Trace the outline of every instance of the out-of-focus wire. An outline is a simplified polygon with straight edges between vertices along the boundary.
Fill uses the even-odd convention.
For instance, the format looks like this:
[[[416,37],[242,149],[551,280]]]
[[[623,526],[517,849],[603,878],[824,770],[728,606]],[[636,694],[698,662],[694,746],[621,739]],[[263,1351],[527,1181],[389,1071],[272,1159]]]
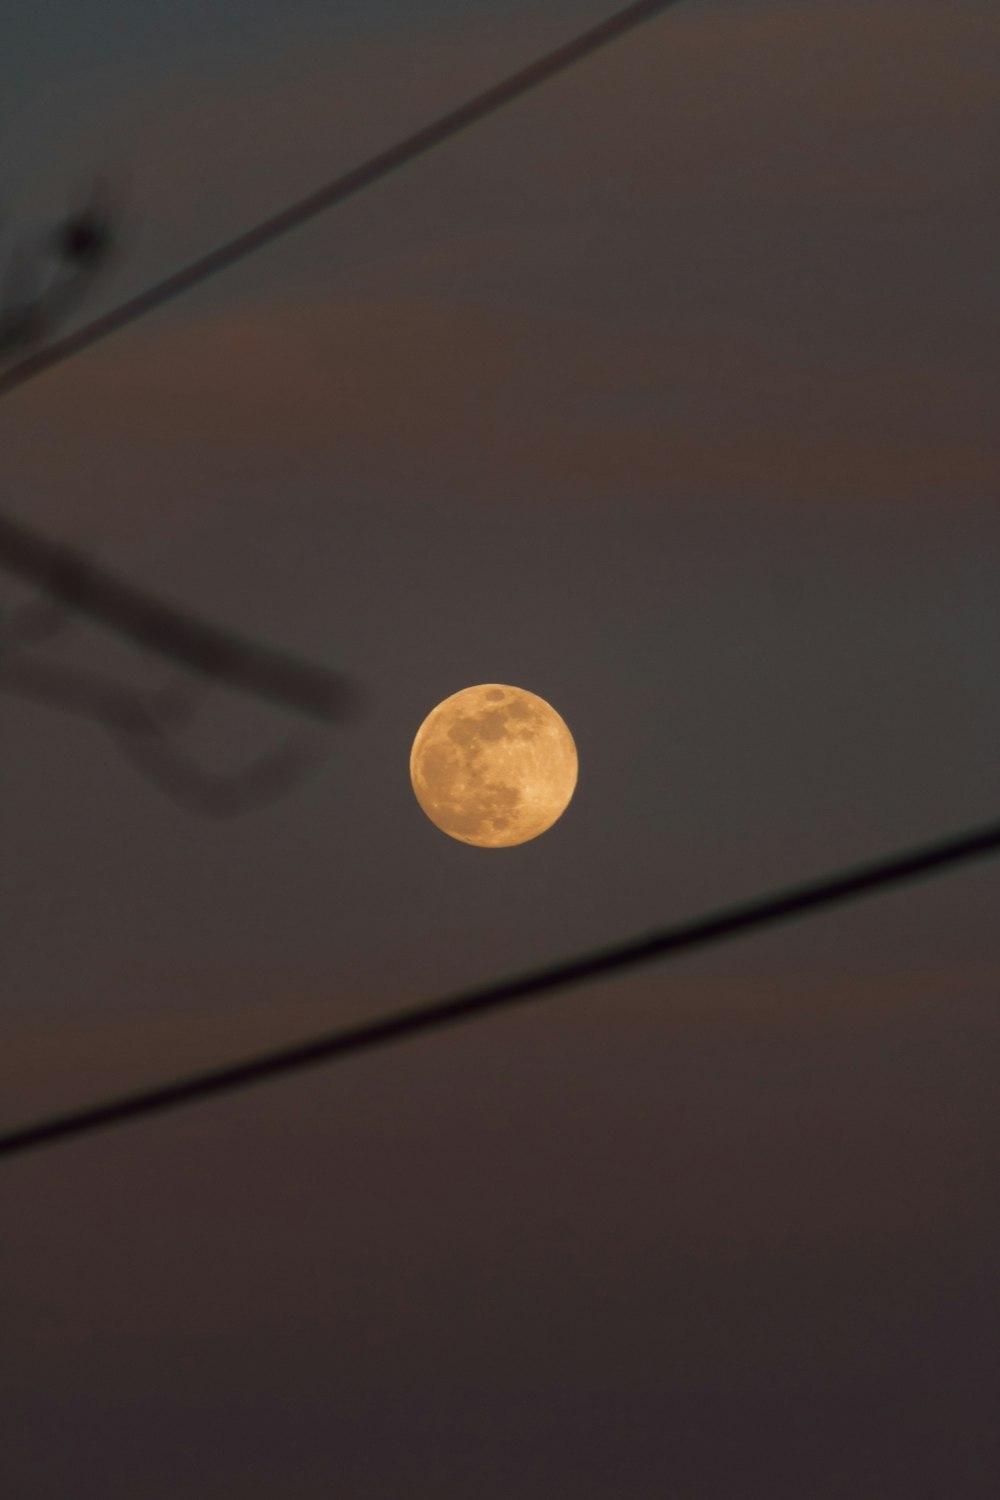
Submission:
[[[1000,852],[1000,822],[934,843],[918,847],[706,915],[542,968],[236,1062],[45,1119],[0,1135],[0,1156],[11,1156],[215,1097],[502,1011],[567,987],[716,943],[943,871]]]

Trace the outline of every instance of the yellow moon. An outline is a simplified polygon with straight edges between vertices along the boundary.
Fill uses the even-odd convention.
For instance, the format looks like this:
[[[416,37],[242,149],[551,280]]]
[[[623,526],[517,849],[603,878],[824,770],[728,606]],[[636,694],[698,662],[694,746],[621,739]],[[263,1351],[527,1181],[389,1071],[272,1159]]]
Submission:
[[[414,740],[410,758],[411,783],[422,810],[439,829],[457,840],[481,847],[508,847],[532,840],[553,825],[571,801],[576,785],[579,764],[574,740],[561,716],[543,699],[520,688],[497,684],[484,684],[467,688],[442,701],[424,720]]]

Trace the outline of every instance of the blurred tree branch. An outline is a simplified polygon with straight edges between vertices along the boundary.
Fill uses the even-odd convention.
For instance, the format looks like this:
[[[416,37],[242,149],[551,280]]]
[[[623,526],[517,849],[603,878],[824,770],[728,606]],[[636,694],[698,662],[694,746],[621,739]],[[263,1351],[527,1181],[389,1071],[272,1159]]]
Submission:
[[[245,765],[221,773],[206,768],[177,741],[177,735],[197,714],[203,694],[188,672],[266,700],[283,709],[329,723],[350,716],[361,695],[346,678],[176,609],[106,570],[70,546],[45,537],[12,518],[0,515],[0,567],[36,587],[42,597],[0,614],[0,692],[93,720],[109,735],[124,758],[159,789],[188,808],[208,817],[231,817],[274,800],[298,782],[322,757],[315,740],[300,733]],[[0,293],[0,358],[44,340],[74,311],[112,255],[118,235],[107,203],[95,195],[87,207],[69,216],[30,251],[21,243],[10,253]],[[152,692],[136,691],[105,675],[35,654],[32,648],[51,640],[76,614],[84,616],[185,669],[169,686]]]
[[[118,236],[105,188],[96,186],[87,205],[70,215],[31,249],[19,243],[9,253],[0,296],[0,357],[20,352],[48,337],[76,309],[112,258]]]
[[[361,691],[351,679],[265,644],[248,640],[221,626],[176,609],[99,566],[69,546],[49,539],[8,516],[0,515],[0,566],[38,588],[62,607],[84,615],[151,652],[167,658],[190,671],[299,714],[331,723],[353,716],[361,703]]]
[[[47,538],[13,518],[0,515],[0,566],[41,590],[59,612],[74,611],[191,671],[291,711],[328,722],[340,721],[357,709],[360,693],[346,677],[178,610],[102,568],[71,547]],[[38,341],[69,314],[111,257],[118,237],[106,190],[94,189],[89,204],[60,223],[30,254],[21,246],[10,256],[0,301],[0,354]],[[51,608],[34,604],[16,628],[45,634],[53,618]],[[14,628],[10,619],[0,623],[0,651],[4,645],[3,632]]]
[[[286,793],[320,762],[324,755],[313,736],[294,735],[274,749],[233,770],[218,772],[206,769],[176,741],[176,733],[196,717],[200,697],[189,682],[177,681],[146,693],[125,687],[109,676],[44,657],[0,654],[0,692],[94,721],[109,734],[121,754],[139,772],[177,802],[202,815],[219,819],[236,816],[268,803]]]

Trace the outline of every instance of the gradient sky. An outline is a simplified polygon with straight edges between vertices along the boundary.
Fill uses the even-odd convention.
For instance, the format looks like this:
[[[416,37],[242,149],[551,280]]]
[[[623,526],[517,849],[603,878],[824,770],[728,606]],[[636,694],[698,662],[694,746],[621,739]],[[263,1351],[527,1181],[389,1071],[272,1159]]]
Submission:
[[[0,411],[6,506],[179,602],[356,675],[369,692],[365,716],[332,735],[322,768],[280,802],[228,823],[198,820],[140,779],[95,727],[0,695],[0,1125],[491,978],[996,816],[1000,777],[997,399],[1000,18],[993,0],[690,0],[615,47],[293,237],[9,398]],[[0,1184],[0,1489],[15,1500],[662,1500],[994,1500],[1000,1486],[1000,1320],[999,867],[986,866],[549,1001],[544,1006],[9,1163]],[[118,301],[607,13],[597,0],[490,3],[8,0],[0,59],[2,244],[28,240],[106,174],[122,203],[122,254],[87,313]],[[461,686],[493,679],[541,693],[566,717],[581,753],[577,799],[551,833],[516,850],[482,852],[446,839],[423,818],[407,783],[408,746],[428,709]],[[188,741],[212,765],[249,757],[287,732],[279,714],[214,693]],[[143,686],[169,673],[82,623],[49,648]]]

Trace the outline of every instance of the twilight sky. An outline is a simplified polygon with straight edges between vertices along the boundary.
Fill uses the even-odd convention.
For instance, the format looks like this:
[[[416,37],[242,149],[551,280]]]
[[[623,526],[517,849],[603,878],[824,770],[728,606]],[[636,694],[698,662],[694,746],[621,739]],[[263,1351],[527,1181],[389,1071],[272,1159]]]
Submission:
[[[280,802],[230,822],[199,821],[139,778],[94,726],[0,695],[0,1126],[418,1000],[997,816],[1000,642],[997,393],[1000,16],[993,0],[693,0],[273,249],[10,397],[0,409],[4,506],[179,602],[356,675],[369,693],[366,714],[332,735],[320,770]],[[397,1050],[8,1163],[0,1181],[0,1489],[19,1500],[662,1500],[994,1500],[998,1489],[1000,867],[988,865]],[[85,311],[115,303],[607,13],[601,0],[282,0],[7,0],[0,53],[0,247],[29,240],[106,174],[124,204],[122,257]],[[577,799],[551,833],[516,850],[481,851],[445,839],[419,812],[406,775],[411,736],[431,706],[461,686],[494,679],[541,693],[566,717],[581,755]],[[246,759],[288,731],[279,714],[213,692],[188,741],[212,765]],[[48,648],[142,686],[168,672],[82,624]]]

